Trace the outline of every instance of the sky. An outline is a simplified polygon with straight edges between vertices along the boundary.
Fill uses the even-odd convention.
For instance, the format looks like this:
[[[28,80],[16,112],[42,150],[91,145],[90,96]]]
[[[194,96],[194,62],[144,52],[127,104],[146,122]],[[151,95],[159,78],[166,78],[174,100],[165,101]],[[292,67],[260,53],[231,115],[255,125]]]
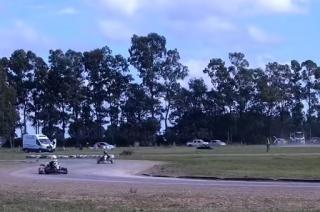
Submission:
[[[227,61],[229,52],[244,52],[252,67],[262,67],[268,62],[276,61],[282,63],[286,63],[295,58],[300,62],[309,59],[319,62],[317,53],[320,46],[318,40],[320,33],[318,21],[320,20],[320,1],[312,0],[158,0],[0,0],[0,57],[9,56],[14,50],[19,49],[31,50],[40,56],[47,58],[50,49],[54,49],[86,51],[105,46],[109,46],[115,54],[122,54],[127,57],[131,38],[133,34],[146,35],[151,32],[155,32],[166,37],[168,50],[177,48],[180,53],[183,63],[189,67],[189,78],[198,77],[204,77],[202,71],[212,58],[222,58]]]

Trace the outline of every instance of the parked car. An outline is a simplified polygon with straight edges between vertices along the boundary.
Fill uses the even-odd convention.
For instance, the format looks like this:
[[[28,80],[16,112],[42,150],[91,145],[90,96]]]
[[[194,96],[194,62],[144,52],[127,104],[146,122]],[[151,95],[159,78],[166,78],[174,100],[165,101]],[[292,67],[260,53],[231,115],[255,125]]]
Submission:
[[[105,142],[97,142],[99,143],[95,143],[93,147],[93,149],[98,149],[111,150],[115,148],[115,146],[107,143]]]
[[[305,141],[305,137],[304,132],[296,131],[298,132],[290,133],[290,143],[295,144],[303,144],[307,143]]]
[[[213,149],[213,147],[208,144],[205,144],[201,145],[195,148],[200,149]]]
[[[320,137],[312,137],[309,141],[310,144],[320,144]]]
[[[190,142],[186,142],[188,143],[186,145],[189,147],[196,147],[205,146],[209,144],[209,143],[204,141],[201,139],[195,139]]]
[[[222,140],[210,140],[209,145],[212,146],[226,146],[226,143],[221,141]]]

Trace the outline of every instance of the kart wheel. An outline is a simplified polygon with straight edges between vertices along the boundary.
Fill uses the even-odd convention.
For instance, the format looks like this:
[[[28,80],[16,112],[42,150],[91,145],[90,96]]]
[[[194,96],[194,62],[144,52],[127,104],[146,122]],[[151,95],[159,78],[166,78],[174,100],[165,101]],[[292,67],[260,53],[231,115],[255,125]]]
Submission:
[[[115,162],[111,159],[110,162],[112,164]]]

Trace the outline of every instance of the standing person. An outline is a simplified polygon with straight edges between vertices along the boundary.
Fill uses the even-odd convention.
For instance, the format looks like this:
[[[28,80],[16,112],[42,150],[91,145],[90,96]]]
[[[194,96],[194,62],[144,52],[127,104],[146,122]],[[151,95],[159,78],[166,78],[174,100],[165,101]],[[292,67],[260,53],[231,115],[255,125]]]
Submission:
[[[268,137],[266,144],[267,152],[271,151],[270,150],[270,139]]]

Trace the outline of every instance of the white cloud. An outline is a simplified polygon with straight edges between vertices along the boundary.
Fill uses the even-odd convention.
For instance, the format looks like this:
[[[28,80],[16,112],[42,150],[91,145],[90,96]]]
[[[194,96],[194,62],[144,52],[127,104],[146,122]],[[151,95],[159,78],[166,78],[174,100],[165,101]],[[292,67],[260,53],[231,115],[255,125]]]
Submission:
[[[254,64],[256,67],[263,68],[267,65],[266,64],[274,62],[278,62],[280,64],[287,65],[291,65],[291,59],[293,58],[281,58],[273,56],[272,54],[264,53],[259,55],[254,58],[255,64]]]
[[[67,15],[73,15],[78,13],[78,12],[75,8],[71,7],[65,7],[67,8],[63,8],[58,11],[58,14]]]
[[[256,2],[258,3],[260,7],[264,8],[273,12],[284,13],[292,13],[301,12],[305,10],[305,7],[309,1],[307,0],[264,0],[260,0]]]
[[[99,23],[100,30],[109,38],[115,39],[119,35],[121,39],[128,36],[125,34],[129,34],[137,33],[137,25],[144,31],[155,31],[154,28],[159,32],[171,32],[177,37],[183,36],[182,38],[201,40],[205,43],[216,41],[220,39],[219,43],[228,42],[236,42],[242,39],[248,39],[248,35],[257,42],[266,44],[279,42],[281,39],[272,33],[268,33],[261,29],[256,27],[246,27],[242,19],[248,16],[254,16],[271,15],[275,13],[284,14],[301,12],[306,10],[312,0],[228,0],[226,1],[216,0],[128,0],[99,0],[96,6],[103,10],[102,16],[106,19],[117,20],[115,21],[104,21]],[[217,39],[211,39],[214,35]]]
[[[267,44],[280,42],[281,38],[275,35],[257,27],[246,27],[242,19],[248,16],[256,16],[271,15],[275,13],[284,14],[301,12],[306,10],[312,0],[229,0],[225,1],[217,0],[152,0],[99,0],[98,7],[103,10],[102,16],[106,19],[116,20],[118,21],[100,22],[99,25],[105,36],[114,39],[119,35],[121,39],[128,36],[125,34],[129,34],[137,33],[137,25],[144,31],[155,31],[154,28],[159,32],[171,32],[175,37],[185,36],[181,39],[192,39],[201,40],[205,43],[212,43],[220,39],[219,43],[227,42],[231,42],[235,43],[239,40],[243,39],[248,40],[248,35],[252,39],[259,43]]]
[[[226,34],[230,33],[230,34],[238,31],[239,27],[232,22],[228,20],[218,16],[209,16],[202,19],[192,20],[183,20],[183,19],[167,21],[165,23],[166,27],[177,37],[184,36],[180,39],[195,39],[195,38],[205,41],[209,38],[216,37]]]
[[[19,20],[15,22],[12,28],[5,30],[6,34],[19,37],[26,42],[31,44],[35,43],[39,43],[46,44],[50,43],[50,40],[44,36],[40,35],[34,28],[23,21]]]
[[[210,88],[212,87],[211,80],[208,75],[204,74],[203,71],[205,69],[209,62],[209,60],[201,59],[191,59],[187,61],[186,60],[185,65],[188,66],[189,72],[188,76],[182,81],[181,80],[181,85],[186,88],[188,88],[188,83],[190,80],[191,79],[196,78],[200,78],[204,79],[205,84]]]
[[[114,20],[103,20],[99,22],[99,26],[102,33],[106,38],[115,41],[129,41],[131,37],[133,34],[133,32],[129,26],[122,22]]]
[[[231,14],[235,16],[238,16],[242,14],[254,14],[277,13],[295,13],[303,11],[307,8],[311,0],[229,0],[225,1],[217,0],[176,0],[172,1],[168,0],[155,0],[151,1],[147,0],[99,0],[102,6],[109,11],[116,11],[126,15],[136,15],[142,11],[155,11],[170,12],[174,13],[178,11],[183,11],[187,15],[192,16],[192,13],[197,12],[201,15],[207,13],[212,14],[212,12],[221,14]]]
[[[259,55],[254,58],[255,60],[251,62],[251,65],[256,67],[263,68],[264,68],[267,63],[272,62],[277,60],[272,54],[264,53]]]
[[[126,15],[133,15],[139,8],[144,2],[144,0],[100,0],[100,2],[106,9],[111,10],[115,10],[122,13]]]
[[[33,50],[40,49],[49,49],[53,42],[52,40],[45,36],[39,33],[35,28],[23,21],[19,20],[16,20],[10,27],[4,28],[0,28],[0,40],[6,41],[1,44],[0,54],[6,54],[10,53],[14,50],[22,48],[27,49]]]
[[[268,33],[262,29],[255,26],[249,26],[247,30],[250,37],[255,41],[259,43],[266,44],[272,44],[281,42],[282,39],[280,37],[273,34]]]
[[[33,28],[22,21],[16,21],[12,30],[19,33],[25,40],[32,43],[33,42],[37,41],[39,39],[39,35],[38,34]]]
[[[211,31],[211,30],[216,31],[222,31],[226,32],[233,31],[237,28],[234,24],[227,20],[225,20],[217,16],[210,16],[206,18],[198,23],[200,29],[202,29],[202,31],[207,29]]]

